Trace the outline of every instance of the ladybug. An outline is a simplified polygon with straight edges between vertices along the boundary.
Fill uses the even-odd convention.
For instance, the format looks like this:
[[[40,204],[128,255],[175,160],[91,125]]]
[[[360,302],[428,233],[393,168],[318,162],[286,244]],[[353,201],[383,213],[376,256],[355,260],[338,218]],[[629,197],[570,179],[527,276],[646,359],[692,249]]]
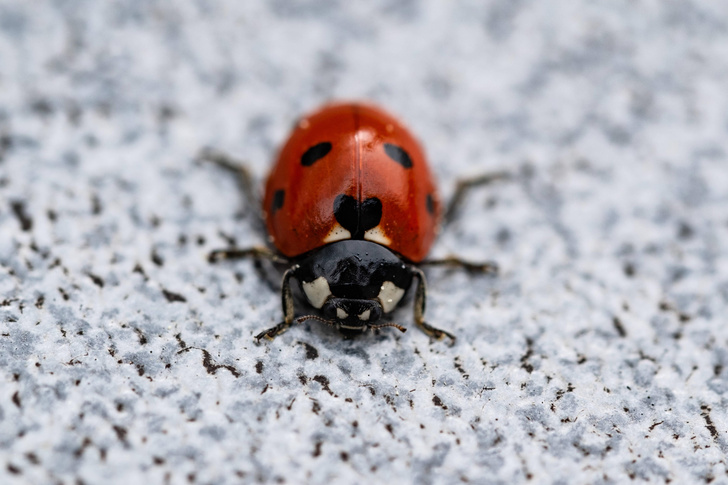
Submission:
[[[496,272],[495,263],[473,264],[454,258],[426,261],[426,256],[434,240],[443,217],[443,206],[422,148],[407,128],[394,117],[380,108],[364,103],[329,104],[300,119],[280,151],[266,182],[262,205],[262,216],[269,240],[275,248],[224,249],[211,252],[210,261],[243,257],[265,258],[286,265],[281,287],[283,321],[254,337],[272,339],[286,331],[295,323],[314,320],[334,327],[347,336],[391,326],[405,332],[404,326],[384,321],[403,300],[405,293],[414,285],[414,320],[417,326],[436,339],[447,337],[454,341],[456,336],[425,323],[426,279],[419,265],[451,265],[484,272]],[[203,157],[237,171],[250,194],[252,185],[248,172],[223,155],[207,152]],[[458,203],[467,188],[501,178],[504,174],[491,175],[459,184],[453,201]],[[294,281],[313,313],[296,317],[293,293]]]

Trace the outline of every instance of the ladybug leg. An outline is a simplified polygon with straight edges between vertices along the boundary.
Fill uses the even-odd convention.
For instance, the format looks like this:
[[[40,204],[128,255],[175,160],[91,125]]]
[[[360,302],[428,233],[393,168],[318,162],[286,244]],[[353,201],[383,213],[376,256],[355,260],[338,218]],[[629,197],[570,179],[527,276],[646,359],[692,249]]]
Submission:
[[[252,247],[250,248],[231,248],[215,250],[211,251],[208,255],[208,262],[215,263],[222,260],[235,259],[239,259],[251,257],[257,259],[266,259],[278,264],[290,264],[289,260],[281,256],[275,252],[265,247]]]
[[[262,216],[258,209],[260,205],[261,198],[256,189],[256,185],[253,176],[246,166],[244,162],[235,159],[221,152],[208,148],[203,148],[197,157],[197,160],[213,163],[236,175],[240,189],[244,195],[246,204],[250,208],[254,208],[256,216],[256,223],[262,235],[265,233],[265,227]]]
[[[488,274],[497,275],[499,271],[498,263],[492,261],[480,262],[476,262],[466,261],[454,256],[450,256],[442,259],[430,260],[426,260],[420,263],[421,265],[432,266],[446,266],[464,269],[469,272],[478,272]]]
[[[284,273],[281,288],[281,294],[282,308],[284,316],[284,321],[258,334],[254,337],[257,342],[262,338],[272,340],[277,336],[288,330],[294,321],[294,302],[292,294],[290,279],[295,276],[298,265],[290,268]]]
[[[269,249],[264,247],[252,247],[250,248],[230,248],[214,250],[208,254],[208,262],[215,263],[223,260],[227,260],[247,258],[253,258],[254,262],[254,268],[261,278],[267,285],[274,292],[279,290],[279,281],[272,279],[270,273],[261,263],[262,259],[270,261],[276,265],[283,265],[290,266],[291,262],[288,259]]]
[[[450,224],[457,215],[459,209],[465,197],[470,190],[476,187],[487,185],[493,182],[503,180],[509,179],[513,176],[507,172],[490,172],[472,178],[462,179],[457,181],[455,191],[445,211],[443,219],[443,225]]]
[[[424,315],[426,303],[426,279],[424,274],[419,268],[411,267],[411,271],[418,281],[415,295],[414,308],[414,317],[416,325],[431,337],[440,340],[447,336],[450,340],[452,346],[457,338],[453,334],[435,327],[424,321]]]

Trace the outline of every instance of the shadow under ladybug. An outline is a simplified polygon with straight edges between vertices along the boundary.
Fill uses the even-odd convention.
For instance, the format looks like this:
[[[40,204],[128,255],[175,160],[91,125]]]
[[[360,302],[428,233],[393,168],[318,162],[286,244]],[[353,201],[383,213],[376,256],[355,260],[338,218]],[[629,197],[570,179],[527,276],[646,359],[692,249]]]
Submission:
[[[414,322],[427,334],[436,339],[447,337],[454,343],[455,335],[426,323],[424,317],[426,298],[426,278],[419,266],[450,266],[487,274],[497,274],[498,268],[494,262],[472,263],[454,257],[432,260],[425,257],[441,225],[451,221],[469,189],[508,178],[508,173],[498,172],[459,182],[446,211],[441,206],[436,187],[419,143],[399,121],[379,108],[364,103],[343,103],[327,105],[299,120],[280,152],[267,181],[259,222],[265,229],[272,247],[228,248],[210,252],[209,262],[240,258],[265,259],[285,268],[281,286],[283,322],[254,336],[271,340],[297,323],[314,320],[336,328],[347,337],[391,326],[405,333],[406,327],[383,320],[401,303],[406,292],[415,283]],[[255,208],[259,203],[252,177],[243,165],[220,153],[204,149],[199,159],[211,161],[236,173],[249,204]],[[292,287],[294,280],[314,313],[296,316]]]

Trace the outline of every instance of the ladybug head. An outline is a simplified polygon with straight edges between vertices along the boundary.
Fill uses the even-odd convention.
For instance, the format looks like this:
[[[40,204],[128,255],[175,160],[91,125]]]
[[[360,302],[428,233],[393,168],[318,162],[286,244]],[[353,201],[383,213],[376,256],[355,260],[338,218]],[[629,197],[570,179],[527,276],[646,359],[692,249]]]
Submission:
[[[363,331],[369,328],[369,324],[378,322],[382,316],[383,312],[381,304],[378,300],[366,299],[359,299],[339,298],[331,296],[325,303],[322,308],[322,312],[324,316],[331,321],[336,321],[339,329],[346,331]]]
[[[314,318],[328,324],[335,326],[345,333],[355,333],[387,326],[403,328],[393,324],[379,322],[385,314],[391,313],[401,300],[412,281],[412,271],[398,256],[383,246],[365,240],[344,240],[327,245],[308,254],[303,258],[296,269],[295,274],[310,305],[320,311],[322,318]]]

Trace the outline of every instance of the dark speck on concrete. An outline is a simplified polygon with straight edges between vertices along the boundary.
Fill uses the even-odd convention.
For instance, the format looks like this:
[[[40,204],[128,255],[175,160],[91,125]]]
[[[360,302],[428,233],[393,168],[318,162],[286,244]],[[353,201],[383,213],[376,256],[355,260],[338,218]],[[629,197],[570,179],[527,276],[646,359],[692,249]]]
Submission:
[[[168,302],[172,303],[177,302],[185,302],[187,301],[185,297],[177,293],[172,292],[162,288],[162,292]]]
[[[310,344],[306,342],[300,342],[300,344],[304,346],[306,353],[306,358],[310,360],[314,360],[318,358],[319,354],[318,350],[313,346]]]
[[[31,230],[33,226],[33,222],[31,218],[26,211],[25,203],[21,201],[12,201],[11,206],[12,210],[20,224],[21,230],[26,232]]]

